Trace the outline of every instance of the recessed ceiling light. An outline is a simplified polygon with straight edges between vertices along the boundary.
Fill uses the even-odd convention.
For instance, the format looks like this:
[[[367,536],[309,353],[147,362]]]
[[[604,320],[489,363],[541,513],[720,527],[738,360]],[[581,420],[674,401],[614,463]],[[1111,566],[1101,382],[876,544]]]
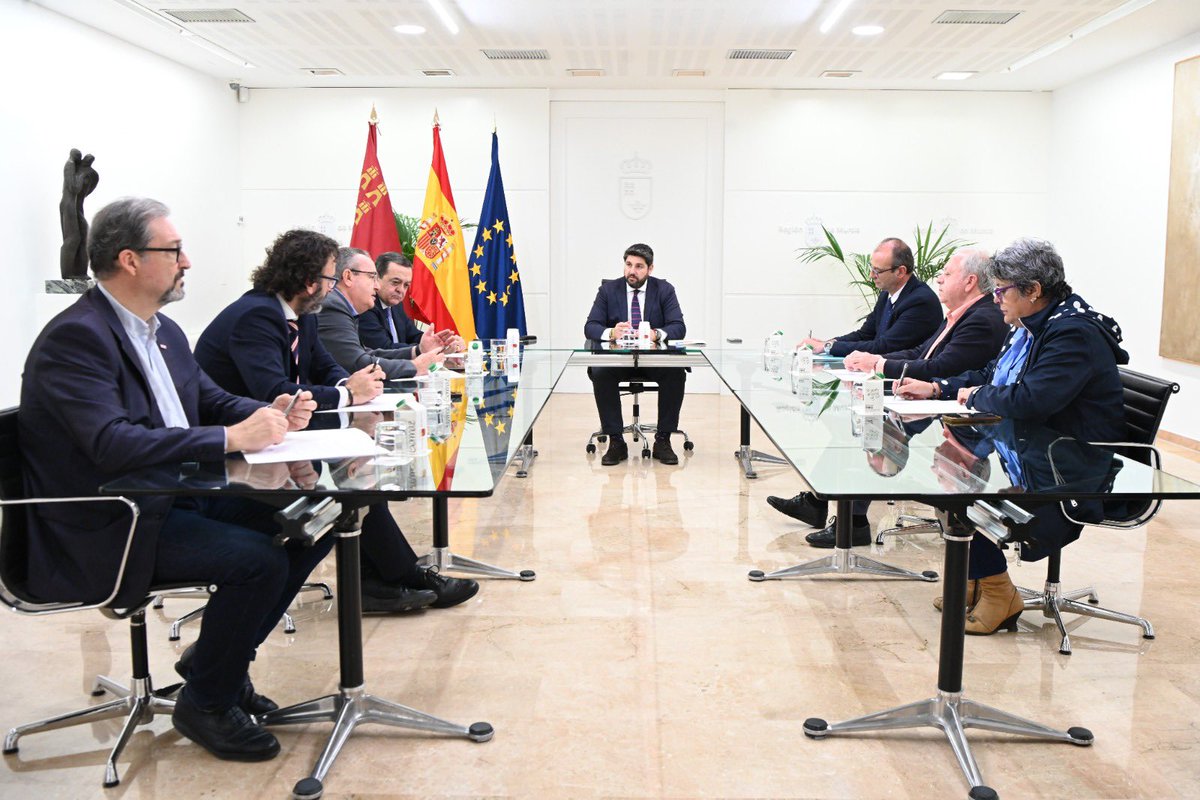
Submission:
[[[873,36],[881,34],[884,30],[883,26],[873,25],[861,25],[853,28],[852,33],[859,36]]]
[[[423,26],[412,24],[401,24],[393,27],[394,31],[400,34],[413,35],[425,34],[426,30]]]
[[[700,69],[676,69],[672,71],[673,77],[706,77],[706,70]]]
[[[825,70],[820,75],[821,78],[839,78],[837,79],[851,78],[861,73],[859,70]]]
[[[601,68],[578,68],[566,70],[573,77],[602,77],[606,75],[606,71]]]
[[[946,71],[948,72],[943,72],[936,76],[937,79],[944,80],[962,80],[969,79],[978,73],[975,71]]]

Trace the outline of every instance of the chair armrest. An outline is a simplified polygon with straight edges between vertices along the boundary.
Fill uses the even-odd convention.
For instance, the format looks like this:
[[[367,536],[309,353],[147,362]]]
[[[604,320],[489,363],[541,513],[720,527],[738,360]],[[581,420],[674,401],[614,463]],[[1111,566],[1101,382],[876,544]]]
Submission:
[[[122,496],[110,497],[27,498],[8,500],[0,500],[0,508],[41,504],[119,502],[127,506],[131,514],[130,525],[114,584],[112,590],[104,600],[94,603],[72,602],[36,602],[22,598],[7,585],[3,575],[0,575],[0,600],[19,613],[30,614],[47,614],[106,607],[114,600],[121,586],[140,512],[136,503]]]

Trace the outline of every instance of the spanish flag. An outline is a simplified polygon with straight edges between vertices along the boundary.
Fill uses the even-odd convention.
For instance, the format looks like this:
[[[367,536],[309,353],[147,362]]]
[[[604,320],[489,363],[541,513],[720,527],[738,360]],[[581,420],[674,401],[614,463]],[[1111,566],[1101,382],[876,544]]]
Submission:
[[[440,139],[440,127],[435,116],[433,131],[433,155],[426,196],[414,248],[413,282],[408,295],[408,309],[411,317],[431,324],[435,330],[451,329],[468,341],[476,338],[466,252],[459,218],[456,211]]]

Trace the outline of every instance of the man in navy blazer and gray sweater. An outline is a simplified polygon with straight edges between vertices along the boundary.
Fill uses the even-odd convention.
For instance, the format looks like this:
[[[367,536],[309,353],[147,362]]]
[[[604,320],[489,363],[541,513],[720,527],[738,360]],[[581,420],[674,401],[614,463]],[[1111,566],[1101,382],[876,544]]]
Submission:
[[[632,244],[624,253],[623,280],[606,280],[601,285],[584,327],[585,338],[596,341],[615,341],[631,328],[635,331],[641,321],[649,322],[654,342],[661,343],[682,338],[687,331],[673,285],[653,277],[654,255],[648,244]],[[678,459],[670,445],[670,434],[676,430],[683,399],[686,370],[681,368],[590,368],[588,372],[592,382],[602,430],[609,437],[609,447],[602,459],[602,465],[610,466],[628,458],[628,449],[623,437],[624,428],[618,384],[623,381],[650,380],[658,385],[658,421],[652,456],[666,464],[678,464]]]
[[[816,352],[843,357],[855,351],[877,354],[893,352],[916,346],[931,336],[942,321],[943,315],[937,296],[923,281],[914,278],[914,259],[911,249],[899,238],[887,238],[880,243],[871,256],[871,271],[874,283],[880,291],[875,307],[859,329],[828,340],[807,338],[801,343],[811,345]]]
[[[316,404],[303,392],[285,417],[289,396],[248,399],[223,391],[199,368],[178,325],[157,311],[183,297],[183,277],[191,265],[165,205],[147,198],[123,198],[101,209],[93,219],[87,250],[97,285],[48,323],[33,345],[25,365],[19,413],[19,439],[25,470],[25,492],[32,497],[91,497],[102,484],[130,471],[155,466],[177,469],[182,461],[222,461],[225,453],[256,450],[281,441],[287,430],[305,427]],[[220,758],[249,761],[273,758],[281,748],[273,735],[250,718],[278,706],[255,692],[247,671],[255,649],[272,630],[313,567],[328,553],[333,537],[325,537],[309,548],[273,545],[273,506],[230,497],[175,498],[164,495],[139,498],[137,527],[112,607],[126,608],[141,601],[150,585],[177,582],[215,584],[190,659],[188,679],[176,702],[172,721],[179,731]],[[45,600],[103,602],[112,590],[125,550],[129,519],[113,503],[60,503],[35,506],[30,512],[29,589]]]

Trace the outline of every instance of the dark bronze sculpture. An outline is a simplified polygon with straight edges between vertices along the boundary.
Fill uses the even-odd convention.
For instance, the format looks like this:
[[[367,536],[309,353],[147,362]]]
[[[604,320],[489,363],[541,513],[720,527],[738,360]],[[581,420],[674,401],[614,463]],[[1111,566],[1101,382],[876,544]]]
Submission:
[[[97,187],[99,177],[92,165],[94,158],[93,154],[82,155],[78,149],[72,149],[65,165],[62,198],[60,202],[60,215],[63,240],[60,256],[60,269],[63,280],[87,280],[87,242],[88,224],[83,212],[83,200]]]

